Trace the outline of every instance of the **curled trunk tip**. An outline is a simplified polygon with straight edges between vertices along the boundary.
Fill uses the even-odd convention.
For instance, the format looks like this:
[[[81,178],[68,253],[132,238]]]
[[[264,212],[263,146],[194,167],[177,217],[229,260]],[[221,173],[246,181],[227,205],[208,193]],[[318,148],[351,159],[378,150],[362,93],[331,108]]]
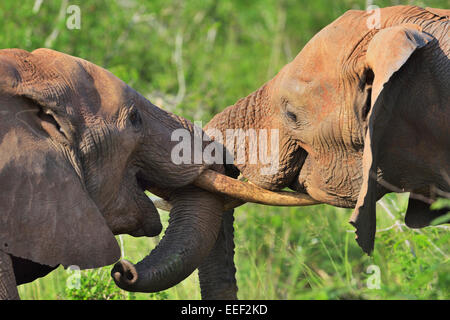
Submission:
[[[131,288],[137,282],[138,278],[138,274],[135,267],[132,263],[127,260],[121,260],[115,264],[111,271],[111,275],[114,280],[120,287],[124,289]]]

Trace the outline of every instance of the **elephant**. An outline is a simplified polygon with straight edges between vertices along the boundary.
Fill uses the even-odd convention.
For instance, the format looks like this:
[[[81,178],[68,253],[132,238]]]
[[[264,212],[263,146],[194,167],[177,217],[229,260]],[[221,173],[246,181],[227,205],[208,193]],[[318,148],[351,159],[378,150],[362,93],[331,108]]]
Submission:
[[[109,265],[119,260],[121,251],[113,235],[128,234],[135,236],[157,236],[163,228],[157,210],[144,191],[156,186],[170,191],[174,199],[174,220],[187,220],[173,223],[175,233],[179,232],[177,225],[193,231],[203,218],[196,207],[200,201],[208,213],[204,223],[217,224],[216,231],[212,229],[210,237],[215,237],[220,226],[223,207],[222,198],[191,185],[194,180],[210,166],[203,163],[189,163],[175,164],[169,161],[174,143],[170,138],[173,131],[179,129],[194,135],[194,126],[188,121],[157,107],[108,71],[88,61],[49,49],[42,48],[29,52],[19,49],[0,49],[0,299],[18,299],[17,285],[32,281],[47,274],[59,265],[67,266],[76,265],[83,269]],[[181,237],[174,240],[167,234],[165,238],[170,243],[187,242]],[[162,259],[179,259],[176,255]],[[197,249],[193,246],[192,252],[210,249]],[[197,254],[200,258],[208,253]]]
[[[438,196],[450,192],[450,128],[450,65],[449,10],[408,6],[396,6],[379,9],[379,23],[374,26],[368,23],[374,13],[351,9],[315,35],[292,61],[282,68],[278,74],[255,91],[218,114],[202,129],[225,148],[223,154],[227,177],[223,176],[203,187],[199,180],[206,180],[207,170],[195,181],[195,185],[210,191],[222,194],[226,209],[231,197],[242,199],[234,206],[247,202],[281,205],[294,205],[293,196],[298,198],[297,206],[319,203],[355,209],[349,221],[355,227],[356,241],[365,253],[371,254],[374,248],[376,228],[376,201],[388,192],[411,192],[405,219],[407,227],[418,228],[428,226],[432,220],[445,212],[429,210],[430,205]],[[232,210],[224,212],[219,236],[213,250],[198,266],[203,299],[237,299],[234,261],[233,223]],[[135,266],[127,261],[118,262],[113,273],[117,284],[125,290],[151,292],[163,289],[151,281],[153,269],[150,255]],[[235,136],[226,134],[229,129],[242,130],[248,139],[253,132],[264,131],[271,144],[278,145],[278,151],[257,161],[249,161],[254,156],[249,139],[234,144]],[[246,186],[221,188],[218,181],[236,180],[239,175],[248,180]],[[289,201],[279,198],[286,188],[290,188]],[[276,192],[276,196],[264,199],[262,194]],[[129,274],[125,282],[118,274]],[[235,161],[240,158],[248,161]]]

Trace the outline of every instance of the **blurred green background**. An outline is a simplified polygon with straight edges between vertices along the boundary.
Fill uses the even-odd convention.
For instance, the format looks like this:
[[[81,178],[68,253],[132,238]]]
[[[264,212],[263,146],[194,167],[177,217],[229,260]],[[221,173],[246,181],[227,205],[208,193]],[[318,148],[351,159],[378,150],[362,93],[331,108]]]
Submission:
[[[20,48],[31,51],[41,47],[47,47],[86,59],[109,70],[157,105],[194,121],[208,122],[213,115],[250,93],[274,76],[281,67],[293,59],[312,36],[349,9],[365,9],[368,4],[383,6],[403,4],[449,8],[449,0],[408,1],[316,0],[262,0],[258,1],[168,0],[137,1],[129,0],[70,1],[66,0],[1,0],[0,5],[1,30],[0,35],[0,48]],[[240,299],[450,299],[449,227],[444,226],[415,230],[407,229],[403,221],[408,196],[391,194],[383,198],[378,205],[376,248],[372,257],[365,256],[355,243],[353,229],[347,222],[352,211],[324,205],[306,208],[279,208],[250,205],[241,206],[235,211],[237,281]],[[42,279],[19,287],[22,299],[200,299],[198,279],[195,273],[176,287],[156,294],[137,294],[124,292],[115,287],[109,276],[109,267],[78,273],[61,268]],[[123,236],[117,239],[123,244],[123,256],[137,263],[159,240]],[[78,5],[81,14],[80,29],[68,29],[67,24],[74,23],[74,11],[66,11],[72,5]],[[162,220],[167,225],[167,212],[161,212]]]

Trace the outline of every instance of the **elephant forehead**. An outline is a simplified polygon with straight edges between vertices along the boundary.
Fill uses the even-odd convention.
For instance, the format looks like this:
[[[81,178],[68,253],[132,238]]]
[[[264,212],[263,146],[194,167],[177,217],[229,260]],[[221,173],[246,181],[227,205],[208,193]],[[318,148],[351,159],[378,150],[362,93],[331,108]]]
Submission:
[[[277,92],[278,97],[287,101],[292,105],[296,107],[302,107],[314,109],[321,108],[332,109],[337,106],[338,101],[336,101],[338,90],[338,78],[332,74],[322,73],[318,73],[315,77],[308,80],[305,76],[302,75],[302,71],[299,67],[292,65],[293,70],[288,72],[279,83],[279,89]]]
[[[319,74],[337,74],[342,71],[342,67],[350,56],[361,48],[360,41],[366,35],[374,31],[368,27],[366,22],[368,15],[365,11],[354,10],[350,10],[317,33],[304,47],[292,62],[293,69],[300,73],[296,75],[294,73],[291,75],[307,80],[314,79]]]
[[[46,73],[53,72],[56,77],[54,81],[55,85],[66,88],[66,94],[73,101],[77,101],[90,113],[95,114],[105,119],[109,119],[116,118],[122,107],[132,100],[133,92],[125,83],[108,71],[86,60],[49,49],[39,49],[32,52],[33,56],[40,57],[39,66],[42,71]]]
[[[337,82],[339,78],[340,67],[342,58],[339,52],[334,52],[324,37],[315,37],[306,45],[295,59],[280,72],[279,77],[279,83],[282,91],[287,92],[298,97],[308,95],[314,95],[321,94],[337,86]]]
[[[114,118],[118,116],[124,106],[128,106],[132,105],[136,95],[134,90],[129,87],[121,80],[108,71],[96,65],[82,59],[83,66],[92,78],[92,85],[99,96],[100,102],[96,113],[104,118]]]

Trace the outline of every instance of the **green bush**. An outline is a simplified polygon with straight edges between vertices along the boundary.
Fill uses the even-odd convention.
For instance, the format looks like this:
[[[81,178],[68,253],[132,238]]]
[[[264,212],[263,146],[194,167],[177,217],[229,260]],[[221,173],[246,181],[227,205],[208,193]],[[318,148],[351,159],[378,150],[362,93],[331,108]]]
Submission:
[[[68,278],[65,293],[65,299],[78,300],[111,300],[130,299],[134,299],[134,295],[131,293],[126,293],[117,287],[112,279],[109,275],[110,268],[102,268],[97,270],[78,271],[71,277]]]

